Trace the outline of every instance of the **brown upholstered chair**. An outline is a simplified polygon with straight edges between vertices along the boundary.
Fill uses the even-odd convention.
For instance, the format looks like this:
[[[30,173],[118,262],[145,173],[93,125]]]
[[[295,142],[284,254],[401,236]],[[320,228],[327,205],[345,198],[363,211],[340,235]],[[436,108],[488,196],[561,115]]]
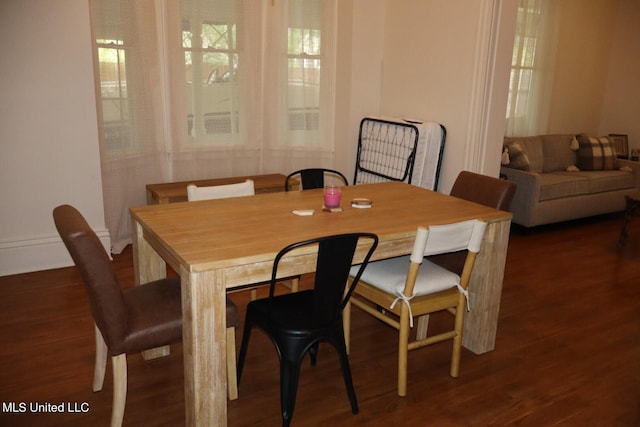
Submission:
[[[461,171],[456,179],[449,195],[505,211],[509,211],[516,189],[516,185],[514,182],[467,171]]]
[[[517,186],[514,182],[506,180],[479,174],[468,171],[461,171],[456,179],[449,195],[501,210],[509,211]],[[466,252],[454,252],[427,257],[428,260],[450,271],[460,274],[463,268],[466,257]],[[427,334],[429,316],[425,315],[418,319],[418,325],[416,329],[418,338],[424,339]]]
[[[63,241],[80,272],[87,292],[95,324],[96,350],[93,390],[100,391],[103,386],[107,354],[112,358],[114,387],[111,426],[120,426],[123,420],[127,389],[127,375],[126,354],[138,352],[170,344],[181,340],[182,334],[181,291],[179,277],[162,279],[128,289],[121,289],[119,282],[107,253],[96,235],[78,210],[68,205],[55,207],[53,214],[55,225]],[[235,328],[238,324],[239,318],[237,307],[227,298],[227,345],[235,349]],[[234,350],[233,357],[228,357],[229,395],[231,399],[237,398],[237,388]]]
[[[505,211],[509,211],[516,189],[516,184],[511,181],[496,178],[467,171],[461,171],[456,179],[450,192],[450,195],[462,199]],[[463,251],[458,253],[450,253],[429,257],[429,260],[449,270],[457,273],[461,272],[466,255]]]

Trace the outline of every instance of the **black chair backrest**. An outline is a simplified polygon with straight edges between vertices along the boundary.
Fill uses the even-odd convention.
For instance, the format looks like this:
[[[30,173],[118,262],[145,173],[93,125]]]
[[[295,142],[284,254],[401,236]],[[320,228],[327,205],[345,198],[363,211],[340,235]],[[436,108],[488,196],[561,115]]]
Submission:
[[[289,174],[285,181],[285,191],[289,191],[290,187],[289,182],[292,177],[299,175],[300,177],[300,183],[303,190],[312,189],[323,188],[325,181],[325,175],[333,176],[343,181],[344,185],[348,185],[348,180],[342,173],[336,170],[323,168],[309,168],[307,169],[298,170]]]
[[[313,313],[308,313],[308,318],[313,321],[313,326],[327,325],[340,319],[342,310],[345,306],[378,244],[378,237],[372,233],[352,233],[317,238],[292,244],[282,249],[275,258],[272,274],[269,298],[273,297],[276,281],[277,271],[281,258],[291,251],[300,247],[318,244],[317,260],[315,273]],[[345,295],[345,290],[357,245],[360,239],[371,239],[371,244],[349,289]]]
[[[70,205],[64,205],[54,208],[53,216],[56,227],[67,249],[80,272],[87,292],[93,317],[96,324],[101,332],[110,352],[117,354],[117,349],[124,340],[126,332],[126,321],[124,301],[120,285],[108,255],[99,239],[79,211]]]

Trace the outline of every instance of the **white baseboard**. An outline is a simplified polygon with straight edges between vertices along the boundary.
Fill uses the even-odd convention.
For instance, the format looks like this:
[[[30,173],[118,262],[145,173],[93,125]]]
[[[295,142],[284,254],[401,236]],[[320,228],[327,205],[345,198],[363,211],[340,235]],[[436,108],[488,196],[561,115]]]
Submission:
[[[51,235],[34,236],[10,240],[4,240],[0,241],[0,276],[10,275],[57,268],[72,266],[73,262],[67,250],[58,234],[49,234]],[[110,254],[111,241],[109,232],[106,228],[101,230],[94,230],[105,248],[108,254]]]

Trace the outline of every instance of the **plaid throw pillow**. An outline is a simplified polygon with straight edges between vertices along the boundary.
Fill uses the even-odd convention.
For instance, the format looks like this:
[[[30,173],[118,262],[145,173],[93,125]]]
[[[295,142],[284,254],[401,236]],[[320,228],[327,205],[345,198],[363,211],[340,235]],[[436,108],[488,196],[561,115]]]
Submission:
[[[600,137],[598,138],[590,137],[584,134],[576,135],[579,145],[577,153],[577,165],[580,170],[611,170],[616,168],[616,154],[613,146],[607,137]]]

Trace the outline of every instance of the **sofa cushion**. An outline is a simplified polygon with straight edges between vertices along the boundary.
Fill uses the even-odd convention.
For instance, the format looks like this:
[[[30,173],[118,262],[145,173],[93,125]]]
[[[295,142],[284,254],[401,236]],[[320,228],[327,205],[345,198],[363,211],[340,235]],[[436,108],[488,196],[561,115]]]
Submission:
[[[543,135],[543,153],[544,157],[543,164],[543,171],[544,173],[556,171],[566,171],[568,167],[576,165],[577,161],[575,151],[571,149],[571,142],[575,135],[565,135]]]
[[[607,171],[553,172],[540,175],[541,184],[539,201],[550,200],[580,195],[590,194],[634,188],[635,184],[635,177],[633,173],[619,170],[609,170]]]
[[[576,136],[579,144],[577,155],[577,165],[580,170],[611,170],[617,168],[617,159],[614,147],[607,137],[592,138],[584,134],[580,134]]]
[[[519,144],[522,149],[526,154],[529,161],[529,171],[539,173],[543,171],[543,142],[541,136],[532,136],[528,137],[504,137],[504,144],[509,150],[509,145],[513,144],[514,142]],[[506,165],[510,167],[512,165]]]
[[[552,172],[539,175],[541,183],[540,190],[539,201],[551,200],[585,194],[589,193],[589,179],[583,176],[580,176],[573,172]]]
[[[589,184],[588,193],[595,193],[619,190],[635,187],[635,175],[631,172],[616,170],[607,170],[605,171],[594,171],[573,173],[574,176],[583,176],[589,179]]]

